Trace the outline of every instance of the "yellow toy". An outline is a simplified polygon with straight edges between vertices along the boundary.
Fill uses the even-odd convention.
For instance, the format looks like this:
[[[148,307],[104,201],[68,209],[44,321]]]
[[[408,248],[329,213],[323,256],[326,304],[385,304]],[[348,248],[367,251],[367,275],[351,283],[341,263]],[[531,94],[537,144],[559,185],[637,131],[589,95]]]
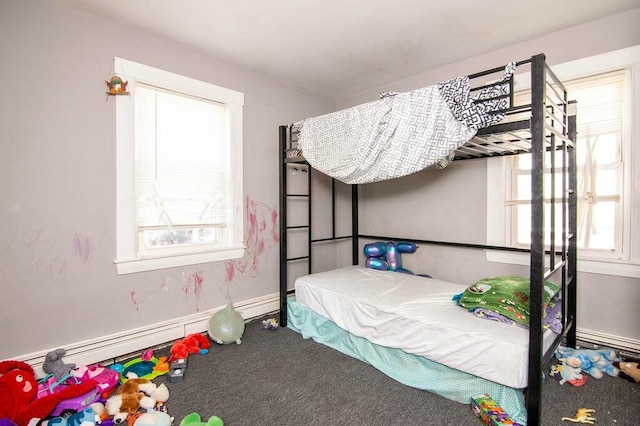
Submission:
[[[574,418],[563,417],[561,421],[569,421],[575,423],[591,424],[595,424],[596,417],[591,417],[591,413],[595,413],[595,409],[579,408]]]

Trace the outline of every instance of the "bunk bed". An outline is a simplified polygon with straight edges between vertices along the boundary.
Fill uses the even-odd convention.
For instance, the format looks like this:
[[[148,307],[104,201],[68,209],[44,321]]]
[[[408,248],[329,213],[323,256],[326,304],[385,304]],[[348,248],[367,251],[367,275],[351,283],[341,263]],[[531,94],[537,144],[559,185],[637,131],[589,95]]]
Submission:
[[[401,382],[467,403],[475,393],[488,393],[520,422],[535,425],[540,423],[541,385],[544,370],[560,343],[576,347],[576,161],[575,157],[576,123],[576,104],[569,101],[566,88],[549,67],[542,53],[524,60],[463,77],[462,84],[470,83],[470,93],[490,117],[463,138],[419,166],[444,168],[449,162],[527,153],[531,153],[531,243],[529,249],[458,242],[400,238],[388,235],[368,235],[359,233],[358,184],[381,180],[340,166],[340,181],[351,181],[351,234],[336,236],[336,178],[331,179],[332,235],[321,238],[312,238],[312,176],[317,172],[305,154],[315,155],[300,146],[299,136],[305,127],[317,124],[308,120],[280,127],[280,323],[370,364]],[[449,297],[469,286],[432,279],[416,285],[414,281],[430,279],[406,274],[368,269],[363,266],[362,246],[364,241],[410,241],[408,242],[441,246],[525,252],[529,254],[529,327],[517,329],[471,317]],[[388,348],[379,334],[394,334],[380,327],[389,319],[383,316],[401,305],[406,312],[407,300],[398,301],[399,293],[428,303],[412,311],[432,311],[436,306],[439,310],[434,315],[450,316],[467,315],[458,323],[438,332],[437,342],[455,342],[471,330],[483,329],[475,343],[490,354],[473,367],[468,365],[473,356],[451,359],[450,354],[433,355],[433,350],[399,349],[395,343]],[[316,244],[350,241],[352,266],[334,271],[312,271],[312,255]],[[547,282],[557,283],[562,325],[556,334],[543,328]],[[514,67],[529,69],[530,87],[526,102],[514,103]],[[287,207],[291,199],[308,202],[307,224],[290,225]],[[395,333],[415,347],[421,347],[419,340],[435,339],[436,331],[424,329],[417,333]],[[294,257],[289,242],[291,234],[306,233],[306,254]],[[306,171],[306,191],[292,192],[289,188],[290,174],[300,170]],[[490,374],[487,370],[496,370],[504,358],[494,356],[501,351],[516,355],[506,373]],[[364,321],[351,315],[351,309],[364,310],[369,323],[352,331],[347,328]],[[363,290],[374,294],[375,301],[355,309],[357,299],[368,298]],[[303,276],[292,276],[291,265],[307,262]],[[492,336],[503,334],[502,344],[518,341],[517,349],[500,346]],[[384,180],[416,172],[414,167],[391,176],[383,171]],[[417,317],[410,314],[400,320],[403,328]],[[326,149],[313,159],[314,164],[328,155]],[[391,358],[397,367],[388,367]],[[295,278],[295,291],[290,285]],[[550,218],[545,227],[545,216]],[[362,278],[367,284],[358,284]]]

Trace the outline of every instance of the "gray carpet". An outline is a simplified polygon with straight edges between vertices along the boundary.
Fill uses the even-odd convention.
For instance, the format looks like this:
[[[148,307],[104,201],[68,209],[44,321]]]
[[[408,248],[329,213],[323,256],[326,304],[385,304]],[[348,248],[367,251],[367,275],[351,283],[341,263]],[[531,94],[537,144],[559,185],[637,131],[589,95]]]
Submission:
[[[247,323],[241,345],[212,345],[208,354],[189,356],[184,382],[171,383],[165,375],[153,381],[168,384],[170,395],[167,405],[169,414],[175,418],[174,425],[190,412],[197,412],[205,419],[213,415],[221,416],[227,426],[280,425],[481,425],[480,420],[473,415],[468,404],[461,404],[427,392],[401,385],[370,366],[311,340],[306,340],[290,329],[266,330],[262,327],[261,318]],[[599,380],[589,377],[584,387],[574,387],[548,378],[543,384],[543,425],[569,425],[574,423],[560,421],[563,416],[573,417],[579,407],[595,408],[596,425],[636,426],[640,424],[640,385],[620,379],[606,376]]]

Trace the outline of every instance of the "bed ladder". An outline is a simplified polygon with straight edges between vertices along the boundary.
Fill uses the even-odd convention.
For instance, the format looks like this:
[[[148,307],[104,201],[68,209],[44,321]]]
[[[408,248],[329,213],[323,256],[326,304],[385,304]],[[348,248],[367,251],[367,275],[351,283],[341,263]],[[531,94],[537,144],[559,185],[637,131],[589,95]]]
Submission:
[[[313,169],[302,156],[296,156],[290,157],[289,154],[298,150],[292,143],[294,133],[291,126],[279,126],[280,168],[280,282],[280,325],[287,326],[287,296],[294,291],[288,291],[288,266],[290,262],[307,260],[307,273],[312,274],[312,248],[315,243],[334,242],[351,239],[352,245],[351,249],[352,255],[351,263],[356,266],[359,262],[359,234],[358,185],[350,185],[351,191],[351,235],[337,236],[336,225],[336,180],[331,177],[331,235],[324,238],[312,238],[312,183]],[[288,203],[291,199],[306,200],[308,204],[307,221],[306,225],[299,225],[289,226]],[[307,175],[306,193],[297,193],[289,192],[288,181],[288,169],[292,166],[304,167]],[[307,254],[303,256],[289,257],[288,237],[289,231],[307,231]]]
[[[288,262],[307,260],[308,264],[308,273],[311,273],[312,252],[311,249],[311,220],[312,222],[311,179],[312,169],[302,157],[289,157],[289,153],[296,150],[290,147],[289,141],[291,140],[291,126],[279,126],[280,175],[279,179],[280,191],[280,285],[280,325],[286,328],[287,324],[288,268]],[[287,206],[290,199],[298,199],[307,200],[308,204],[307,225],[288,226],[288,221]],[[289,230],[306,230],[308,234],[307,255],[300,256],[289,258],[287,241]],[[288,166],[296,164],[307,169],[307,193],[290,193],[288,187]]]
[[[537,55],[532,58],[531,76],[532,80],[531,152],[532,156],[531,171],[532,200],[531,209],[531,227],[530,278],[531,287],[530,298],[530,317],[528,383],[526,397],[527,425],[540,425],[542,392],[541,384],[543,369],[554,355],[555,348],[565,337],[568,345],[575,346],[576,334],[576,304],[577,284],[576,275],[577,239],[576,161],[575,157],[576,123],[575,111],[569,113],[566,91],[555,90],[555,96],[561,97],[562,102],[555,106],[546,90],[554,91],[547,81],[562,86],[546,63],[544,55]],[[557,337],[549,349],[544,352],[542,327],[544,282],[554,276],[560,276],[562,292],[563,333]],[[556,203],[560,205],[562,241],[558,252],[556,248]],[[545,200],[549,197],[549,231],[544,230]],[[557,174],[562,178],[562,189],[556,192],[555,185]],[[545,193],[545,172],[550,174],[549,193]],[[562,152],[562,164],[556,164],[555,152]],[[562,132],[547,123],[548,118],[560,125]],[[545,250],[545,231],[549,233],[549,250]],[[546,152],[551,152],[549,166],[545,160]]]

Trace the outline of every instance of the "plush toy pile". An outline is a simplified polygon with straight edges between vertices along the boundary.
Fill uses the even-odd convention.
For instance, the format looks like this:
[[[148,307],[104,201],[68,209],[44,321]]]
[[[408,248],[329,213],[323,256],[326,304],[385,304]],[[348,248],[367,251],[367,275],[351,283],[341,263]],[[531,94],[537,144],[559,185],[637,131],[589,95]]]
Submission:
[[[620,370],[614,366],[614,362],[618,360],[616,352],[610,349],[575,349],[562,346],[559,346],[555,353],[556,358],[564,364],[587,373],[594,378],[599,379],[605,374],[616,377]]]
[[[165,384],[157,386],[149,380],[137,378],[127,380],[117,388],[116,393],[107,400],[105,404],[105,410],[108,416],[113,417],[113,422],[117,424],[121,423],[127,420],[129,416],[136,416],[141,408],[149,412],[154,410],[158,403],[164,404],[169,399],[169,391]]]
[[[9,360],[0,362],[0,419],[7,419],[20,426],[27,425],[32,418],[42,419],[51,414],[59,403],[88,393],[96,389],[96,381],[88,380],[75,384],[71,384],[54,393],[50,393],[37,399],[38,387],[33,368],[25,362]]]
[[[164,383],[157,385],[149,378],[138,377],[131,370],[125,375],[125,367],[117,363],[106,368],[99,364],[77,367],[72,363],[65,363],[62,359],[67,352],[63,349],[56,349],[45,356],[43,371],[48,374],[37,380],[33,367],[24,362],[11,360],[0,361],[0,426],[26,426],[32,424],[51,426],[88,426],[95,425],[158,426],[172,426],[174,419],[167,412],[166,402],[169,398],[169,389]],[[205,354],[210,346],[209,340],[202,334],[194,333],[174,343],[171,349],[171,358],[186,360],[187,355],[194,353]],[[179,424],[194,426],[223,426],[224,422],[218,416],[212,416],[204,423],[198,413],[190,413]],[[139,359],[156,360],[151,350],[146,350]],[[145,377],[154,377],[170,372],[168,368]]]

